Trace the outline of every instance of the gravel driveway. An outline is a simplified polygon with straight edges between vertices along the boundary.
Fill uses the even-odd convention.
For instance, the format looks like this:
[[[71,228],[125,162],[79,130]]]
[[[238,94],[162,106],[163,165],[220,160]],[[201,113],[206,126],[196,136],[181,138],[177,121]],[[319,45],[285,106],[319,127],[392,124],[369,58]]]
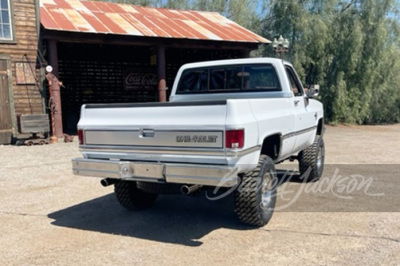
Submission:
[[[97,178],[72,176],[70,159],[80,156],[77,143],[64,143],[42,146],[0,146],[0,265],[159,265],[164,264],[183,265],[226,264],[233,265],[273,265],[346,264],[362,265],[369,264],[400,265],[400,203],[398,194],[400,174],[398,165],[400,161],[400,125],[371,127],[347,126],[327,127],[325,138],[327,167],[325,177],[332,181],[332,171],[339,165],[346,164],[343,171],[374,177],[374,186],[369,190],[372,194],[383,193],[383,197],[365,196],[365,187],[345,194],[362,200],[356,203],[330,194],[320,192],[302,194],[292,208],[276,212],[268,225],[258,229],[249,228],[237,222],[233,209],[232,197],[228,196],[218,201],[210,201],[202,197],[170,196],[161,196],[153,208],[144,212],[130,212],[121,208],[114,198],[113,187],[102,188]],[[287,182],[295,190],[301,185]],[[317,183],[306,185],[310,190]],[[278,205],[285,202],[278,198]],[[283,168],[292,166],[286,163]]]

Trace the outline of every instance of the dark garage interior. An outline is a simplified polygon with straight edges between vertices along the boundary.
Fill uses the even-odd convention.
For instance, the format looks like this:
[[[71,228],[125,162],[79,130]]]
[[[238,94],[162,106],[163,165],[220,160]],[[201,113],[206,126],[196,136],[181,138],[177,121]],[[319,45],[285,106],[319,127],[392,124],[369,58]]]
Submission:
[[[79,117],[80,108],[82,104],[91,103],[115,103],[138,102],[151,102],[158,101],[157,80],[157,68],[154,61],[155,53],[154,48],[143,46],[124,46],[96,44],[58,43],[59,59],[59,78],[64,86],[61,90],[63,121],[64,132],[68,134],[76,134],[76,127]],[[167,97],[169,97],[177,71],[184,63],[232,58],[238,58],[242,56],[242,50],[216,50],[200,49],[166,48],[166,69]]]
[[[81,104],[90,103],[167,102],[178,69],[185,63],[212,60],[249,57],[250,51],[258,48],[260,44],[266,44],[270,41],[246,29],[215,12],[163,9],[111,3],[103,3],[91,1],[69,2],[62,3],[57,1],[46,3],[40,8],[42,49],[47,61],[53,68],[52,75],[62,82],[60,97],[53,99],[55,103],[61,103],[55,128],[57,137],[62,137],[62,133],[76,134],[76,126],[79,119]]]

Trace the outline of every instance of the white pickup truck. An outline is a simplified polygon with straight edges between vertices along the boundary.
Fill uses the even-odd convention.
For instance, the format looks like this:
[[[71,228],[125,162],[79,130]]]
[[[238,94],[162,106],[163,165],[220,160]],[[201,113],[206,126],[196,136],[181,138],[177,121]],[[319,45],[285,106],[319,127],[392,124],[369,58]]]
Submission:
[[[103,186],[114,184],[117,199],[122,206],[129,209],[144,209],[152,206],[159,194],[180,191],[188,195],[199,190],[220,188],[234,191],[235,211],[242,222],[256,226],[263,226],[270,220],[275,206],[277,189],[277,177],[274,165],[287,159],[298,159],[300,173],[310,180],[318,180],[322,174],[324,161],[323,124],[323,105],[312,98],[317,95],[317,91],[304,89],[292,65],[285,61],[273,58],[252,58],[203,62],[187,64],[181,67],[176,77],[168,103],[90,104],[82,106],[78,128],[80,148],[84,158],[73,159],[73,171],[75,175],[101,177]]]

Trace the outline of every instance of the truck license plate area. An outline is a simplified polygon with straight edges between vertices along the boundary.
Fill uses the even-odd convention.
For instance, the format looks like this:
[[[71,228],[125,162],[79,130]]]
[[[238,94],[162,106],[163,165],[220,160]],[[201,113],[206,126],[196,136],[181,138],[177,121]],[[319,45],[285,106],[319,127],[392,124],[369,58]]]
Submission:
[[[164,165],[155,163],[140,163],[119,161],[97,160],[73,159],[73,171],[75,175],[91,176],[96,177],[103,177],[123,179],[136,178],[160,179],[164,179]]]
[[[131,163],[130,165],[133,177],[152,178],[163,179],[164,177],[164,165],[162,164],[157,164],[135,163]]]

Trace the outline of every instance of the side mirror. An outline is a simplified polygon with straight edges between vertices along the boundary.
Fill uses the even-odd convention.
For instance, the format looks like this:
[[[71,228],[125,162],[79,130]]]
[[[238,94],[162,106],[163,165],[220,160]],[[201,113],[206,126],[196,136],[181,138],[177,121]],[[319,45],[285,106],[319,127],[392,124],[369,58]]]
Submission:
[[[313,84],[315,85],[310,85],[306,91],[306,96],[309,98],[314,98],[318,96],[319,94],[320,86],[317,84]]]

